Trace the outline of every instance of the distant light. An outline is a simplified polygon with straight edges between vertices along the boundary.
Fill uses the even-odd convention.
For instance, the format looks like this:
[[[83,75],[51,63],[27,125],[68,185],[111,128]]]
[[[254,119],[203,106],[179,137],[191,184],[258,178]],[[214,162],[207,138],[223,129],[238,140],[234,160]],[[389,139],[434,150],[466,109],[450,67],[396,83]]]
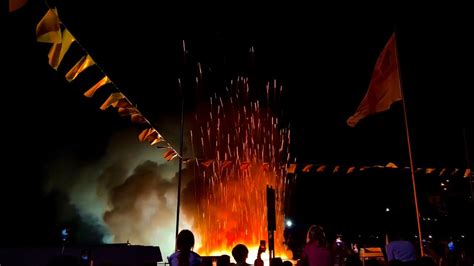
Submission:
[[[463,235],[461,235],[461,238],[465,238],[465,236]]]
[[[413,237],[418,238],[418,236],[416,235]]]
[[[425,219],[427,218],[422,218],[423,221],[427,220]]]
[[[432,239],[432,235],[428,235],[428,238]]]
[[[442,190],[447,191],[447,188],[446,187]]]
[[[427,220],[430,221],[431,219],[432,218],[428,217]]]
[[[288,227],[292,227],[293,224],[291,220],[287,220],[286,222],[286,226]]]
[[[451,180],[447,179],[446,182],[449,183],[450,181]]]
[[[390,208],[389,210],[388,206],[385,210],[386,212],[390,212]]]
[[[434,221],[437,222],[437,218],[435,218]]]
[[[445,185],[442,181],[441,184],[442,187],[445,186]]]

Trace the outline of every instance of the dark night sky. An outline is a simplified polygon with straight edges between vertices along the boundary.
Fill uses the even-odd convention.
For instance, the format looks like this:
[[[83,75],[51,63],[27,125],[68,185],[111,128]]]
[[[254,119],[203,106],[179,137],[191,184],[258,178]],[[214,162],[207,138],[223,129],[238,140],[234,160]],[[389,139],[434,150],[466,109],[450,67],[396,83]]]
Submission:
[[[92,0],[58,2],[59,14],[66,26],[119,87],[160,130],[160,124],[175,120],[163,129],[162,134],[177,146],[179,106],[176,78],[183,73],[188,73],[196,61],[201,62],[211,80],[212,87],[221,87],[222,82],[248,72],[262,90],[266,81],[276,79],[284,84],[285,96],[282,103],[283,121],[291,125],[293,140],[292,152],[299,163],[358,164],[385,164],[390,161],[405,166],[408,162],[401,104],[396,103],[390,111],[362,120],[355,129],[347,128],[345,121],[355,110],[366,91],[375,60],[396,25],[402,76],[411,133],[415,163],[419,167],[450,167],[467,168],[463,139],[463,127],[467,130],[471,162],[473,157],[472,58],[472,18],[464,16],[461,7],[429,6],[420,9],[409,6],[373,6],[363,12],[347,7],[345,11],[338,7],[298,6],[255,9],[249,6],[192,7],[185,5],[150,7],[143,3],[131,3],[124,1],[106,1],[99,5]],[[83,98],[78,84],[70,84],[47,64],[47,46],[36,43],[34,32],[37,23],[47,10],[41,1],[32,1],[26,7],[9,15],[3,39],[7,46],[2,62],[7,72],[2,75],[2,95],[4,111],[2,149],[5,158],[2,162],[2,218],[6,225],[1,231],[7,241],[21,242],[17,238],[30,238],[33,243],[51,235],[38,229],[55,223],[54,198],[43,196],[41,187],[52,160],[71,153],[84,164],[101,157],[109,138],[113,133],[133,126],[128,120],[120,119],[115,113],[98,111],[99,102]],[[188,86],[187,111],[192,112],[195,105],[196,92]],[[187,64],[183,70],[180,48],[182,38],[186,40]],[[255,46],[255,67],[248,68],[248,49]]]

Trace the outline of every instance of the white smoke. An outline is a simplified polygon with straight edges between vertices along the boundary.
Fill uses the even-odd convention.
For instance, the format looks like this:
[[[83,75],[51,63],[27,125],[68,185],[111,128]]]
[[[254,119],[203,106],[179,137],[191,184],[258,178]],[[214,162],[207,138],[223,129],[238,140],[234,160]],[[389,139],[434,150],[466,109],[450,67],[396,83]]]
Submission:
[[[84,164],[73,158],[63,158],[55,162],[49,172],[49,178],[46,188],[47,192],[58,191],[68,196],[69,202],[60,204],[64,206],[68,204],[74,206],[82,221],[102,233],[104,243],[124,243],[128,241],[132,244],[139,245],[152,245],[159,246],[164,258],[174,251],[177,194],[176,174],[178,169],[178,159],[169,162],[162,158],[163,151],[138,141],[136,130],[116,134],[111,139],[104,156],[100,160]],[[180,228],[190,228],[185,216],[180,213]]]

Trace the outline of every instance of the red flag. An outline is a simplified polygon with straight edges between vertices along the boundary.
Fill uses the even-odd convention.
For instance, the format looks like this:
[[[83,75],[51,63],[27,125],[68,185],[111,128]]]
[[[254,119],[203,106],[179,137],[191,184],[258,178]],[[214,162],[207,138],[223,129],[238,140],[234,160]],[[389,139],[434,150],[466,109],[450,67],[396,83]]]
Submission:
[[[365,96],[354,114],[347,121],[348,126],[353,127],[363,118],[374,113],[385,111],[390,108],[391,104],[402,99],[400,80],[399,76],[398,63],[395,34],[392,35],[377,59],[368,90]]]

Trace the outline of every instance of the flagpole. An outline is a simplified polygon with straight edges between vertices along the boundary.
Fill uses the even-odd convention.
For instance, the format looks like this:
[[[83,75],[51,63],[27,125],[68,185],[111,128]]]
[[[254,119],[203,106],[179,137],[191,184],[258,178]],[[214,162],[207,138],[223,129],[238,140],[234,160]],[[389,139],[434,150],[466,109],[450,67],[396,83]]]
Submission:
[[[177,202],[176,223],[176,237],[178,236],[179,230],[179,225],[180,203],[181,194],[182,166],[183,158],[181,155],[179,158],[178,185],[177,192]],[[181,100],[181,113],[180,134],[180,152],[179,152],[182,156],[183,150],[183,143],[184,121],[184,96],[181,84],[181,80],[179,79],[178,78],[178,83]]]
[[[400,84],[402,100],[404,119],[405,128],[407,140],[408,149],[410,165],[411,172],[411,176],[413,191],[417,223],[418,232],[421,258],[424,256],[423,245],[422,230],[421,232],[420,214],[418,204],[417,193],[416,189],[415,174],[413,159],[411,145],[410,136],[408,127],[408,123],[406,107],[404,92],[401,75],[399,58],[397,45],[397,41],[396,30],[394,30],[395,38],[395,47],[396,57],[398,62],[397,65]]]
[[[179,154],[181,155],[179,158],[178,184],[177,193],[177,200],[176,223],[176,229],[175,234],[176,238],[177,238],[179,231],[179,224],[180,208],[181,194],[182,172],[183,154],[182,156],[183,151],[184,119],[184,95],[180,77],[179,79],[178,77],[179,94],[180,93],[181,108],[180,113],[181,111],[180,126],[180,150]],[[183,38],[182,42],[183,54],[183,67],[185,66],[186,60],[186,52],[185,41]]]

